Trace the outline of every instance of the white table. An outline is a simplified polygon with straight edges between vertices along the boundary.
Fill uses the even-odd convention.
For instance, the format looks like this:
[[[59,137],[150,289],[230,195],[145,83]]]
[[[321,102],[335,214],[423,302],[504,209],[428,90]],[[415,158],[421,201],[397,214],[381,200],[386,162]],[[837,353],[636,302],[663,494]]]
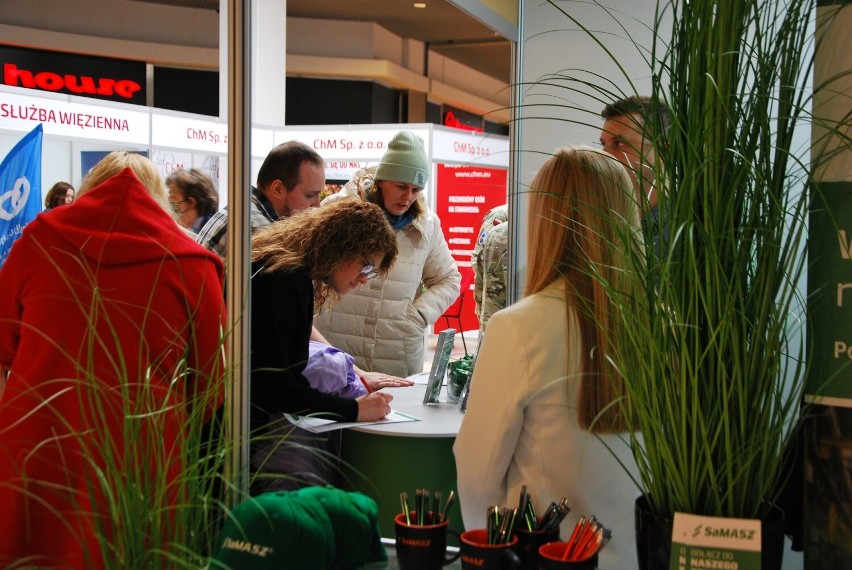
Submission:
[[[458,411],[456,404],[447,402],[446,391],[446,385],[442,388],[438,404],[426,405],[422,404],[425,393],[426,385],[420,384],[408,387],[387,388],[382,391],[393,395],[391,406],[392,410],[419,418],[421,421],[383,424],[375,424],[355,427],[350,429],[365,433],[379,434],[406,437],[443,437],[455,438],[460,427],[464,415]]]

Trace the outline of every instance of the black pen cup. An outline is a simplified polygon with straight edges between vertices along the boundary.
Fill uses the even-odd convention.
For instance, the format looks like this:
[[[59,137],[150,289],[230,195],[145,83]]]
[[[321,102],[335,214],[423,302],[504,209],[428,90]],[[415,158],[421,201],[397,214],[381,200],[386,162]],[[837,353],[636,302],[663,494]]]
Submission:
[[[460,538],[461,564],[463,570],[521,570],[522,566],[521,561],[515,550],[518,541],[517,536],[513,535],[509,543],[493,545],[488,544],[488,529],[476,529],[462,533]]]
[[[449,519],[437,524],[421,525],[407,524],[404,512],[395,516],[396,550],[396,555],[400,570],[439,570],[445,565],[453,562],[459,557],[460,553],[456,553],[448,558],[446,554],[448,532],[457,534],[449,529]],[[410,520],[416,520],[416,511],[411,511]]]
[[[559,526],[555,528],[547,530],[535,530],[531,531],[525,528],[516,528],[515,533],[518,539],[518,545],[517,550],[521,558],[524,570],[539,570],[539,547],[547,543],[560,541],[559,532]]]
[[[538,570],[596,570],[598,567],[598,557],[596,555],[586,560],[578,561],[564,560],[563,557],[569,545],[569,542],[550,542],[539,547],[539,563]]]

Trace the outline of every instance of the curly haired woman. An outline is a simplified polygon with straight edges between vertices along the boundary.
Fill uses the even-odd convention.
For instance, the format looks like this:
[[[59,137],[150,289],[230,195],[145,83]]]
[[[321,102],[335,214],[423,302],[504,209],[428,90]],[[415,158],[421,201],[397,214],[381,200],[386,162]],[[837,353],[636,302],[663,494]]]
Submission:
[[[292,473],[293,457],[281,457],[281,434],[282,413],[318,415],[345,421],[375,421],[390,413],[389,401],[393,398],[389,394],[374,392],[352,399],[324,393],[312,388],[302,373],[307,361],[314,312],[329,299],[341,297],[376,276],[387,274],[397,257],[396,236],[380,207],[365,202],[346,200],[328,207],[307,210],[258,230],[252,240],[251,422],[253,433],[252,465],[255,471],[266,473]],[[265,490],[282,487],[274,480]]]

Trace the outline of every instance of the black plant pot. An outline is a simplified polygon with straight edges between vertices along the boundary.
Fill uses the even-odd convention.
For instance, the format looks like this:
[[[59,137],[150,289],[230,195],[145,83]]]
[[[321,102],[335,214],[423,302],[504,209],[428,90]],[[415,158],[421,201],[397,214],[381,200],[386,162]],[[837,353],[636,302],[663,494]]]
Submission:
[[[635,527],[637,546],[637,554],[640,570],[668,570],[671,547],[672,521],[658,516],[651,512],[646,497],[641,495],[635,502]],[[780,570],[782,566],[784,542],[784,515],[782,510],[773,505],[768,515],[762,522],[761,531],[761,570]]]

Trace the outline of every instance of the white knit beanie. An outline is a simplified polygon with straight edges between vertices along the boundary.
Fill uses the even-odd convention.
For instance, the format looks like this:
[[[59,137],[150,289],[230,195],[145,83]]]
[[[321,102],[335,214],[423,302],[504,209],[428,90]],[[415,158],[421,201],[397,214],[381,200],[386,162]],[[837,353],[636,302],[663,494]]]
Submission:
[[[375,180],[386,180],[406,183],[423,188],[428,180],[429,164],[423,143],[421,139],[409,131],[400,131],[392,139],[375,172]]]

